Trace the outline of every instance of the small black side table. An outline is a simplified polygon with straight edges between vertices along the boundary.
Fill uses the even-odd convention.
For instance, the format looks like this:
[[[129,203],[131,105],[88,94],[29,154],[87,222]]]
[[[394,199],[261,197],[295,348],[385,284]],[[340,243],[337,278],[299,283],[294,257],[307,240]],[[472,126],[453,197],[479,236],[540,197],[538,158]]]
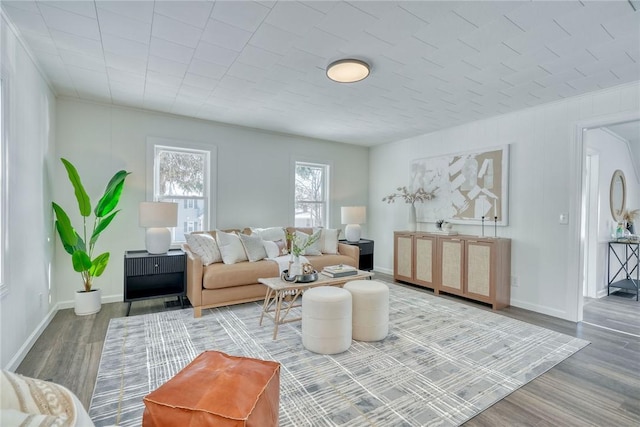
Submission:
[[[129,303],[126,316],[129,316],[132,301],[164,297],[178,296],[181,307],[184,307],[184,297],[186,293],[186,254],[180,249],[171,249],[165,254],[150,254],[144,250],[138,250],[126,251],[124,257],[124,301]]]
[[[374,267],[374,241],[367,239],[361,239],[357,242],[350,242],[346,240],[339,240],[340,243],[348,244],[351,245],[360,247],[359,270],[372,271]]]

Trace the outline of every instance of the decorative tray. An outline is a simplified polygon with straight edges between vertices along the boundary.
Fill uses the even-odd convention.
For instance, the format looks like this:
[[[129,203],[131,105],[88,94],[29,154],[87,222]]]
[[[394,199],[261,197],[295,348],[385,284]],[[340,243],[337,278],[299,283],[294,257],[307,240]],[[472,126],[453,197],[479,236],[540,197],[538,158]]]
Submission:
[[[288,270],[284,270],[281,275],[281,279],[288,282],[303,283],[308,283],[316,281],[318,278],[318,273],[315,269],[312,273],[308,274],[296,275],[295,278],[289,278]]]

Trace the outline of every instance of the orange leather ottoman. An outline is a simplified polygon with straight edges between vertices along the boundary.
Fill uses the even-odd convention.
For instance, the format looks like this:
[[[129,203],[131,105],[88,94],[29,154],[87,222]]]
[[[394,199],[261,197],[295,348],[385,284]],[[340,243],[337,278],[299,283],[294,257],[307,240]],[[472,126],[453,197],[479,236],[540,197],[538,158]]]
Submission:
[[[144,398],[145,410],[143,416],[143,427],[169,426],[184,427],[208,426],[225,427],[255,427],[278,426],[279,420],[279,405],[280,363],[242,357],[231,356],[221,352],[205,351],[167,382]]]

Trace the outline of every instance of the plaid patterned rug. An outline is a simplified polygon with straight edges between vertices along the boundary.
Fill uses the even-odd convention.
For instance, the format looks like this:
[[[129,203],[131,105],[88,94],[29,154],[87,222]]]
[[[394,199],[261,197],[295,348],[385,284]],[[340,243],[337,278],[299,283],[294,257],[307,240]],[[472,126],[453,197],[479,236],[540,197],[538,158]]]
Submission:
[[[261,302],[204,310],[202,318],[193,319],[193,309],[188,309],[114,319],[110,321],[89,413],[96,425],[140,426],[144,407],[142,398],[168,380],[204,350],[218,350],[230,354],[281,362],[280,426],[455,426],[463,423],[587,345],[587,341],[565,335],[471,306],[389,283],[390,289],[390,316],[389,333],[384,341],[369,343],[354,341],[348,351],[333,356],[311,353],[302,346],[300,321],[280,326],[277,340],[272,340],[273,325],[267,318],[260,327]]]

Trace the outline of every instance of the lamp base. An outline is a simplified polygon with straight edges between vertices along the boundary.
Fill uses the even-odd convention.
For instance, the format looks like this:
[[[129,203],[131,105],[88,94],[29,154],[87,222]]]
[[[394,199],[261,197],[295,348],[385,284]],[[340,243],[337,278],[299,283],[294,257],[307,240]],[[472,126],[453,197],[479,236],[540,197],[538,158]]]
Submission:
[[[348,242],[359,242],[361,235],[361,226],[358,224],[348,224],[345,228],[345,237]]]
[[[165,227],[160,228],[149,228],[146,230],[145,243],[146,249],[148,253],[153,254],[163,254],[167,253],[170,248],[171,240],[171,233],[169,229]]]

